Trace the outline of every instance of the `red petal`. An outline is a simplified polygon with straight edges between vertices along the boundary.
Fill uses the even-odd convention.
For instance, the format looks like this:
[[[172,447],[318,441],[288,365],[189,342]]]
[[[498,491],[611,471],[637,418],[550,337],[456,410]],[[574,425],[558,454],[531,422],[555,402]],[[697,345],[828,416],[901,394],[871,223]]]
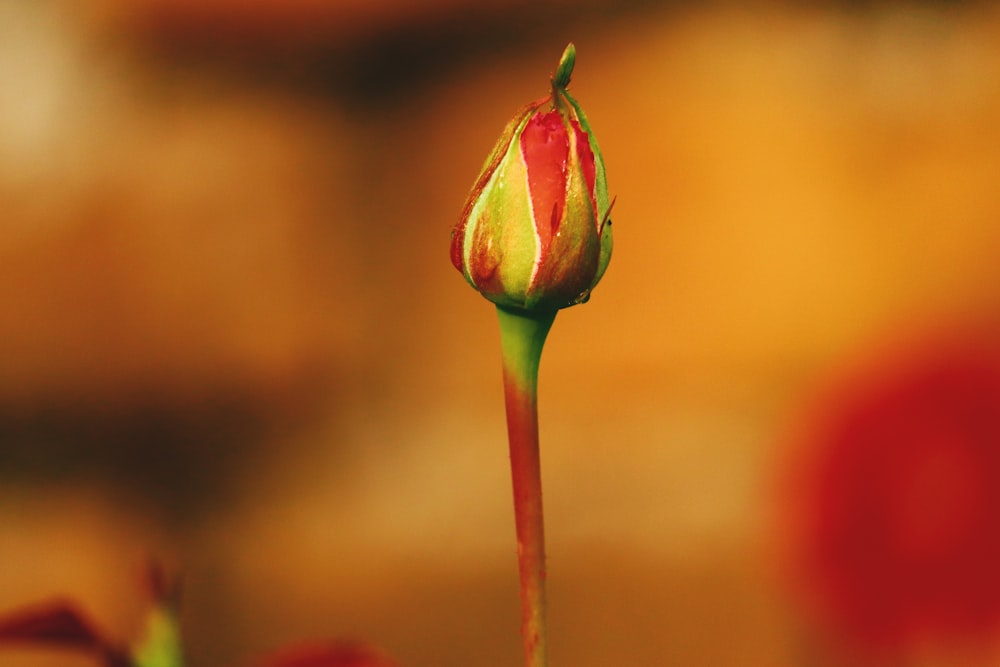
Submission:
[[[53,648],[67,648],[93,652],[102,658],[106,667],[131,667],[131,662],[124,652],[113,645],[95,629],[88,619],[67,602],[55,602],[36,607],[21,609],[0,620],[0,644],[7,643],[39,644]]]
[[[85,648],[102,647],[105,643],[89,621],[68,604],[59,602],[39,607],[19,610],[0,620],[0,642],[28,642]]]
[[[258,667],[398,667],[396,663],[380,652],[364,644],[356,642],[338,642],[330,644],[300,645],[280,650],[258,663]]]
[[[520,140],[522,155],[526,166],[535,224],[541,243],[541,251],[544,258],[551,238],[556,232],[565,205],[569,143],[567,131],[562,118],[558,111],[537,114],[530,119],[522,132]]]

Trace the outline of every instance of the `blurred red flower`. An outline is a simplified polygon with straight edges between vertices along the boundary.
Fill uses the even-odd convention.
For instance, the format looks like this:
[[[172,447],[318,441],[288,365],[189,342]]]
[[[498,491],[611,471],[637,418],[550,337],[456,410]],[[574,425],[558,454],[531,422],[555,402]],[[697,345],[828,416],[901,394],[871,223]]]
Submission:
[[[805,444],[806,466],[798,471],[795,497],[797,517],[796,546],[806,591],[832,631],[868,648],[903,649],[929,641],[947,644],[989,638],[1000,628],[1000,347],[988,340],[951,337],[881,358],[845,383],[809,429]]]
[[[43,646],[48,648],[73,650],[88,653],[98,658],[105,667],[129,667],[131,662],[124,647],[119,646],[96,627],[89,617],[77,610],[71,602],[54,601],[49,603],[17,610],[0,619],[0,646],[12,645]]]
[[[302,645],[282,649],[254,665],[257,667],[398,667],[396,663],[374,648],[359,642],[342,642],[326,644]]]
[[[142,583],[150,603],[147,619],[146,636],[132,646],[120,644],[100,630],[95,622],[71,602],[58,600],[40,605],[22,607],[0,616],[0,648],[19,645],[50,649],[71,650],[94,656],[102,667],[138,667],[142,665],[181,665],[183,650],[173,613],[180,599],[180,584],[178,576],[170,576],[155,562],[150,562],[143,574]],[[253,663],[254,667],[399,667],[395,662],[375,648],[362,642],[341,640],[323,643],[289,645]]]

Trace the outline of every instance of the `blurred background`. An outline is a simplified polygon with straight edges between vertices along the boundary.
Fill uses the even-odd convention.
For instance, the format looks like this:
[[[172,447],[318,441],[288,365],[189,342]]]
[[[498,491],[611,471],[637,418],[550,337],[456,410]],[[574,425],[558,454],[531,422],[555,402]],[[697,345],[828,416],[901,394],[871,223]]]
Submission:
[[[579,50],[573,86],[601,142],[615,203],[615,257],[590,303],[559,314],[542,363],[540,410],[550,567],[551,655],[556,666],[996,665],[1000,546],[1000,355],[1000,11],[988,3],[878,2],[736,4],[631,1],[299,0],[0,0],[0,611],[59,595],[73,598],[123,642],[137,631],[143,602],[135,581],[150,553],[185,572],[184,625],[192,667],[235,666],[289,641],[344,636],[374,641],[408,667],[505,667],[520,663],[515,555],[495,314],[449,264],[448,235],[485,156],[513,111],[541,95],[567,41]],[[11,667],[87,667],[89,659],[17,647],[0,660]],[[933,582],[922,599],[913,582]]]

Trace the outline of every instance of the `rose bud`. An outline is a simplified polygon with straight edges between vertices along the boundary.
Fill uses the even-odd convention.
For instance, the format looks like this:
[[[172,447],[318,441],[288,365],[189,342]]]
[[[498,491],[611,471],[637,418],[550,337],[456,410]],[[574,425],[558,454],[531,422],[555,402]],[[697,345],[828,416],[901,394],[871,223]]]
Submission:
[[[468,282],[488,299],[502,307],[540,311],[552,311],[586,301],[608,265],[612,248],[610,209],[603,161],[596,140],[581,108],[566,90],[575,60],[575,49],[570,43],[563,55],[548,97],[526,105],[510,120],[474,185],[459,220],[452,233],[451,260]]]

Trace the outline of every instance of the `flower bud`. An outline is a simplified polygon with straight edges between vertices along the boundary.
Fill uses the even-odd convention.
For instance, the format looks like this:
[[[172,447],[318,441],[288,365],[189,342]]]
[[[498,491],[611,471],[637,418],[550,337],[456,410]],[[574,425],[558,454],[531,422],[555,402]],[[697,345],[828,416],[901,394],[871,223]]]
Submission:
[[[575,49],[571,43],[565,51],[548,97],[525,106],[509,122],[476,181],[459,220],[452,233],[451,261],[472,285],[488,299],[501,306],[529,310],[555,310],[586,301],[607,267],[612,247],[610,211],[603,160],[589,124],[577,102],[566,91],[575,58]]]

